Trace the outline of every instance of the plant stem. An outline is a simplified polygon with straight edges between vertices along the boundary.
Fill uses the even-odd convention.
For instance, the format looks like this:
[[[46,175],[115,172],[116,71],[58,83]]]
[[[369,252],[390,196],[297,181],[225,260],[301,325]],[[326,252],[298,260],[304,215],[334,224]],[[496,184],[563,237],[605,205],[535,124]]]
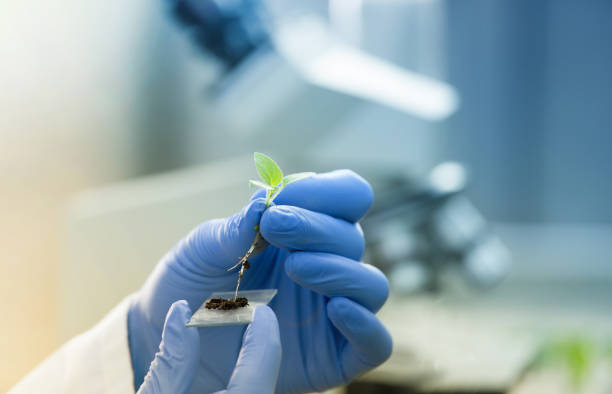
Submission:
[[[244,270],[244,264],[243,264],[240,269],[236,287],[235,291],[234,300],[235,301],[237,300],[238,292],[241,280],[243,276]]]
[[[241,280],[244,273],[246,263],[250,257],[262,251],[267,247],[268,243],[263,237],[259,231],[257,231],[256,235],[251,245],[247,251],[239,260],[237,264],[236,264],[227,270],[230,271],[241,265],[235,293],[234,300],[236,300]]]
[[[229,269],[231,270],[239,265],[241,266],[240,269],[236,287],[235,292],[234,300],[238,299],[237,298],[239,288],[241,280],[242,279],[245,267],[245,263],[252,254],[254,252],[256,245],[256,241],[258,238],[260,233],[258,231],[256,236],[254,240],[245,255],[241,257],[238,263],[231,268]]]
[[[246,261],[254,254],[258,253],[267,247],[268,243],[261,235],[258,224],[256,227],[257,231],[256,235],[251,245],[245,254],[239,260],[235,265],[228,269],[229,272],[239,266],[241,267],[240,269],[234,296],[234,301],[236,301],[238,294],[239,287],[244,273]],[[267,190],[266,197],[266,202],[265,206],[264,211],[268,208],[272,201],[274,190]]]

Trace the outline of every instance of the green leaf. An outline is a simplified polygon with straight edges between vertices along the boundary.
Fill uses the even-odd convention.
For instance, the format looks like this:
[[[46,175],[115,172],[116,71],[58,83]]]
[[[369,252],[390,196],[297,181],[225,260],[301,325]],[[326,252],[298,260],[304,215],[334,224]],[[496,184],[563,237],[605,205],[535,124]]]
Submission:
[[[262,188],[267,190],[272,188],[268,185],[260,181],[256,180],[249,180],[250,187],[251,186],[257,188]]]
[[[256,152],[255,151],[254,156],[255,166],[260,177],[268,186],[274,187],[280,184],[283,180],[283,174],[280,168],[274,160],[262,153]]]
[[[317,173],[311,172],[300,172],[302,173],[298,173],[290,174],[288,175],[283,178],[283,184],[284,186],[312,176],[316,174]]]

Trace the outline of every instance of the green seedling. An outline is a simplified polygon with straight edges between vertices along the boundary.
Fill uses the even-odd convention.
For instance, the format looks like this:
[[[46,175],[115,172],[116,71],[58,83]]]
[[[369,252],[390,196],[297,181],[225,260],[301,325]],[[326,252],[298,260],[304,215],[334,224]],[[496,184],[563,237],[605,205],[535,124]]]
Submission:
[[[580,336],[569,336],[552,340],[542,346],[538,356],[535,361],[535,366],[546,366],[561,365],[565,367],[569,375],[574,391],[578,391],[583,385],[585,381],[589,376],[597,359],[602,356],[597,350],[597,346],[594,341],[589,338]]]
[[[266,196],[265,209],[267,209],[277,196],[286,186],[290,184],[311,176],[315,174],[314,172],[304,172],[292,174],[284,176],[282,171],[278,165],[273,159],[262,153],[254,152],[254,160],[256,169],[261,180],[250,180],[249,183],[252,187],[261,188],[266,191]],[[263,238],[259,230],[259,223],[253,228],[257,231],[256,235],[251,245],[247,251],[239,260],[235,265],[228,269],[228,272],[240,266],[239,275],[235,292],[234,300],[237,300],[239,286],[245,270],[250,267],[248,260],[251,256],[258,254],[268,246],[268,242]]]

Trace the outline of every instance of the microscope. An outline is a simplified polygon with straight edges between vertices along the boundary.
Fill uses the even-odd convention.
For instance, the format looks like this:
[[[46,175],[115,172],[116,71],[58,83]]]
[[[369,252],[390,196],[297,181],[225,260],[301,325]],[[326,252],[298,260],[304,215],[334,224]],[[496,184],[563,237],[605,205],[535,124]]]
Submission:
[[[427,177],[418,179],[400,175],[377,178],[375,204],[362,223],[367,242],[366,260],[382,269],[389,277],[392,288],[396,294],[409,294],[417,292],[439,292],[450,286],[465,286],[485,289],[495,285],[508,273],[511,263],[510,251],[495,234],[483,216],[465,195],[468,177],[465,168],[456,162],[444,162],[433,168]]]

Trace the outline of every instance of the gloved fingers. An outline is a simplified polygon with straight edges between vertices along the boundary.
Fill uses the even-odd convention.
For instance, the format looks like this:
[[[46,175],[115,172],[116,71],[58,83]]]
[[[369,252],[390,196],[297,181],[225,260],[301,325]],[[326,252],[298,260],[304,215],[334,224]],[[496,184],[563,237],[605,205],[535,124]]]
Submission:
[[[174,303],[169,309],[164,326],[161,343],[147,374],[138,391],[139,394],[162,394],[169,393],[188,394],[195,376],[199,364],[199,334],[197,328],[185,326],[191,315],[191,311],[186,301],[181,300]]]
[[[333,253],[357,260],[361,258],[365,247],[363,235],[356,224],[324,214],[297,207],[276,205],[267,209],[262,216],[260,224],[260,230],[264,238],[275,246],[293,251],[298,250],[313,251]]]
[[[321,294],[330,297],[340,296],[349,298],[362,305],[370,311],[377,312],[387,299],[389,292],[389,285],[387,279],[381,271],[371,265],[358,262],[335,254],[312,252],[294,252],[289,255],[285,262],[285,269],[288,276],[297,283],[304,287]]]
[[[356,222],[363,217],[373,202],[373,193],[370,185],[361,176],[350,170],[337,170],[330,172],[317,174],[286,186],[275,199],[274,204],[279,205],[290,205],[322,213],[351,222]],[[265,191],[261,190],[253,195],[252,199],[260,198],[265,196]]]
[[[392,352],[392,339],[390,334],[379,319],[371,312],[360,305],[346,298],[340,297],[334,297],[328,302],[327,307],[328,316],[334,325],[347,340],[341,351],[341,363],[344,377],[348,382],[363,373],[381,364],[389,358]]]
[[[274,393],[280,366],[282,352],[278,322],[274,313],[268,306],[263,305],[255,308],[252,324],[248,326],[243,337],[243,341],[236,365],[226,390],[219,392],[230,394],[255,393]]]
[[[253,241],[257,232],[256,227],[259,223],[262,214],[265,208],[265,199],[254,199],[238,213],[225,219],[216,219],[205,222],[192,231],[177,247],[171,257],[180,263],[178,269],[185,269],[187,275],[193,272],[213,275],[217,275],[236,263],[241,256],[245,253]]]

